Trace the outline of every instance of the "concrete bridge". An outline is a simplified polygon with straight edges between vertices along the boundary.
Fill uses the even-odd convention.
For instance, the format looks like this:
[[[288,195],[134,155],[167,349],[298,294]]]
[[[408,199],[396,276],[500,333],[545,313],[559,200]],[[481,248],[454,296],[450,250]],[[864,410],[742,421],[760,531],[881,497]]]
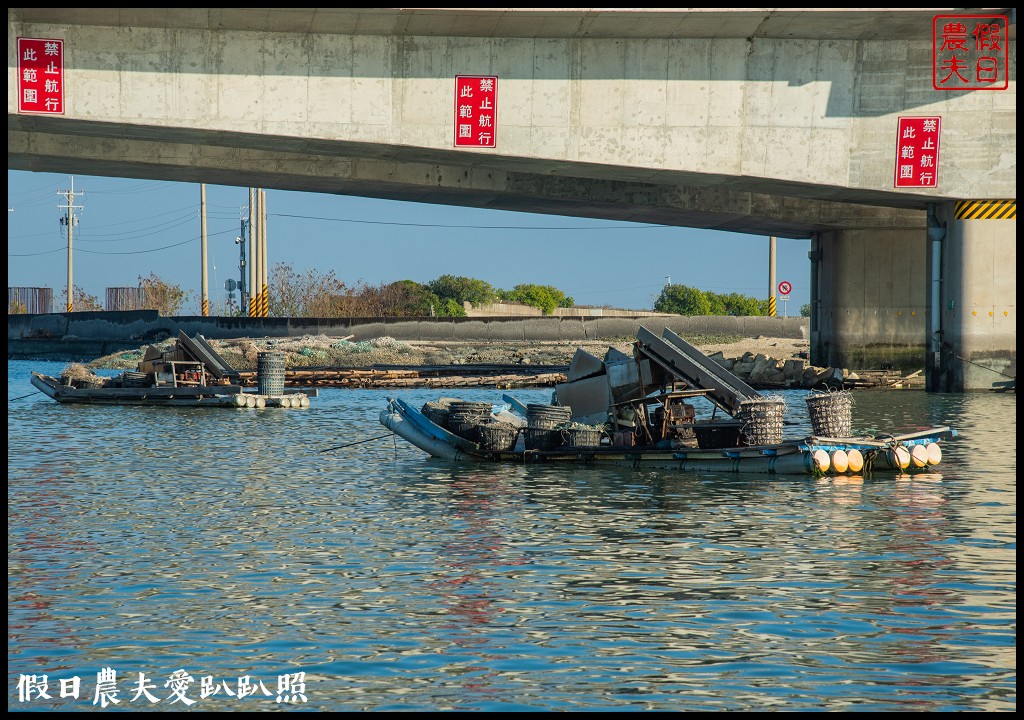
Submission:
[[[252,186],[633,221],[812,239],[812,363],[841,366],[927,366],[929,390],[1015,388],[1015,197],[1016,189],[1015,10],[972,9],[974,16],[1008,15],[1004,90],[935,89],[934,17],[951,9],[744,9],[289,9],[15,8],[8,11],[8,167],[14,169]],[[63,40],[61,111],[28,112],[20,105],[18,37]],[[896,187],[900,117],[940,118],[940,147],[934,186]],[[456,76],[496,77],[491,145],[459,146]]]

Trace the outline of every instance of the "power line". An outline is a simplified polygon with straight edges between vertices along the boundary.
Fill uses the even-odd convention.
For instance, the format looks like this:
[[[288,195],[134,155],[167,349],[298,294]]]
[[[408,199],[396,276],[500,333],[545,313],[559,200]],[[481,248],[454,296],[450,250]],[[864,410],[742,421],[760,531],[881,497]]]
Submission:
[[[105,255],[126,255],[145,254],[153,252],[157,252],[168,249],[181,246],[199,240],[199,235],[184,241],[156,248],[135,251],[113,252],[108,252],[78,248],[77,251],[83,253]],[[63,247],[36,253],[19,254],[13,253],[8,253],[8,257],[27,257],[43,255],[66,250],[67,246]],[[234,229],[213,233],[207,235],[222,235],[236,233]]]

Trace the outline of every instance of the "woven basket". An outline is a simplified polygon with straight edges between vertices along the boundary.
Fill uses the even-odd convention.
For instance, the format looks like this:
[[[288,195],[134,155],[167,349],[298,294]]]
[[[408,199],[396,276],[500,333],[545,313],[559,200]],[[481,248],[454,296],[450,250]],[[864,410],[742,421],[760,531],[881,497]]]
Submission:
[[[603,426],[589,426],[591,427],[569,428],[562,430],[565,445],[573,447],[595,447],[600,445],[603,430]]]
[[[806,398],[813,434],[820,437],[839,438],[851,437],[852,431],[852,394],[844,391],[825,393],[816,393]]]
[[[754,446],[781,444],[783,437],[783,419],[785,411],[785,402],[779,397],[768,397],[751,400],[746,400],[740,403],[740,408],[736,418],[744,422],[743,433],[747,445]]]
[[[561,431],[556,429],[536,428],[528,426],[525,430],[525,446],[527,450],[552,450],[556,449],[562,445],[563,439]]]
[[[448,419],[448,429],[455,434],[474,443],[480,443],[480,434],[479,429],[484,423],[483,418],[475,415],[468,415],[463,413],[451,412]]]
[[[480,425],[478,430],[480,438],[479,443],[482,450],[505,452],[514,450],[520,429],[505,422],[489,422]]]

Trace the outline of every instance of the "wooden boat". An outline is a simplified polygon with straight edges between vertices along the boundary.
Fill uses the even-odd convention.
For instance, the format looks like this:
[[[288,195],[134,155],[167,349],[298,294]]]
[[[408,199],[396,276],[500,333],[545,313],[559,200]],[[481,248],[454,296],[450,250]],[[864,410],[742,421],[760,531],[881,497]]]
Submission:
[[[858,438],[830,438],[810,436],[786,441],[781,444],[708,449],[658,445],[625,447],[603,446],[564,446],[548,450],[528,450],[517,445],[515,450],[489,450],[436,424],[419,410],[400,399],[389,399],[389,404],[380,414],[380,422],[385,427],[433,457],[450,461],[598,465],[608,463],[636,468],[669,469],[692,472],[752,473],[782,475],[821,476],[827,474],[854,474],[928,472],[942,461],[939,443],[958,434],[950,427],[937,427],[905,434]]]

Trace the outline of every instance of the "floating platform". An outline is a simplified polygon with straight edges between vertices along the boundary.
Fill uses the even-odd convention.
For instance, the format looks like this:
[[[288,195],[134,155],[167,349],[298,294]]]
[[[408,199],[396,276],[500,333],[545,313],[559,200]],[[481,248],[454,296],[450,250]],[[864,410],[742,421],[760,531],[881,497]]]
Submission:
[[[56,402],[68,404],[169,406],[248,408],[278,407],[283,408],[305,408],[310,406],[310,397],[316,397],[318,391],[290,390],[279,396],[262,395],[245,391],[239,385],[208,385],[129,387],[80,387],[64,384],[59,378],[31,372],[32,385]]]

